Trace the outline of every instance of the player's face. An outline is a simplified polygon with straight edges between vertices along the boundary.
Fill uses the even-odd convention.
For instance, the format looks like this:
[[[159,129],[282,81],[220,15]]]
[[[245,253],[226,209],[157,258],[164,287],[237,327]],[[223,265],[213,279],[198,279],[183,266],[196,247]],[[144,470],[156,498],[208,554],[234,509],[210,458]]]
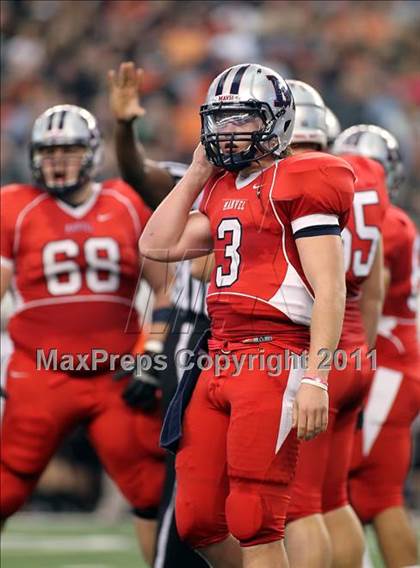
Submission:
[[[85,157],[86,151],[85,147],[77,145],[70,145],[66,146],[54,146],[41,148],[39,152],[41,163],[42,172],[47,186],[64,187],[77,183],[81,166]]]
[[[262,119],[255,113],[251,112],[229,111],[221,111],[214,114],[211,120],[211,130],[221,135],[219,142],[220,147],[223,153],[236,153],[246,150],[249,146],[251,141],[250,138],[253,133],[262,129],[264,125]],[[235,133],[235,139],[233,140],[228,136]],[[243,137],[240,136],[242,133]]]

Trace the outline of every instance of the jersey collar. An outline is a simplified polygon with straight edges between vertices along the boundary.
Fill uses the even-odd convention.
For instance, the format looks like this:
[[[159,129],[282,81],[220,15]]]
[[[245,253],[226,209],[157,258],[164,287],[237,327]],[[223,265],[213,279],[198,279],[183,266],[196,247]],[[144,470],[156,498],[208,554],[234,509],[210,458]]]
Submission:
[[[73,218],[80,219],[86,215],[95,205],[99,195],[101,188],[101,183],[92,183],[92,194],[86,201],[79,205],[75,207],[71,206],[67,204],[63,201],[57,198],[55,198],[56,205],[61,209],[67,214]]]
[[[235,186],[238,191],[242,189],[254,181],[263,173],[267,171],[273,167],[277,162],[277,160],[265,168],[256,171],[252,173],[245,177],[243,177],[239,174],[235,178]]]

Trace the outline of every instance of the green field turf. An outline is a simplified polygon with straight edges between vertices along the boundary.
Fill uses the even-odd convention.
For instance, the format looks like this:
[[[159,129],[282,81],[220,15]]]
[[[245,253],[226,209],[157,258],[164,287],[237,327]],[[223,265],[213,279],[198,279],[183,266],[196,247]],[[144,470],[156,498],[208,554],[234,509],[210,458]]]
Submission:
[[[100,521],[96,516],[84,515],[25,515],[15,517],[9,522],[1,540],[1,568],[145,568],[138,551],[132,525],[129,519],[112,525]],[[368,530],[368,540],[375,568],[383,568],[372,534]]]
[[[95,517],[75,515],[73,519],[71,515],[53,517],[49,515],[17,518],[11,520],[8,524],[1,541],[1,568],[146,568],[145,564],[140,557],[132,526],[129,520],[113,525],[102,523]]]

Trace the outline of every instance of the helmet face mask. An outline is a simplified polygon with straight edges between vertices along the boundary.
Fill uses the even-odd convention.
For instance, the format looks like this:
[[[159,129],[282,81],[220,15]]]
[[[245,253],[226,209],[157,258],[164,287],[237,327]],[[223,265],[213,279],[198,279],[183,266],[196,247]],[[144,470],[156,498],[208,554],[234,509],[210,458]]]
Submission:
[[[386,175],[387,179],[387,185],[390,195],[392,201],[395,201],[398,195],[400,189],[406,179],[404,166],[399,150],[394,148],[389,150],[387,162],[385,166]]]
[[[59,105],[49,109],[40,116],[35,122],[32,132],[30,152],[30,162],[35,183],[45,191],[65,201],[75,192],[91,180],[95,169],[100,161],[100,136],[95,119],[87,110],[71,105]]]
[[[89,181],[89,175],[90,165],[92,161],[92,151],[84,145],[72,145],[55,146],[57,145],[35,147],[33,150],[32,162],[39,173],[39,180],[42,176],[42,184],[48,192],[57,195],[65,195],[71,193]]]
[[[271,69],[252,64],[236,66],[227,70],[215,79],[209,89],[206,103],[200,108],[201,124],[201,141],[206,150],[207,158],[215,165],[229,171],[239,171],[247,167],[253,162],[272,156],[279,156],[286,148],[290,140],[294,119],[294,107],[293,98],[284,80]],[[229,94],[224,92],[231,90]]]
[[[272,133],[275,120],[269,108],[263,110],[261,105],[243,105],[224,103],[223,105],[217,104],[209,108],[207,104],[200,111],[202,122],[202,141],[208,157],[215,165],[231,171],[238,171],[248,166],[251,162],[268,156],[278,149],[279,145]]]

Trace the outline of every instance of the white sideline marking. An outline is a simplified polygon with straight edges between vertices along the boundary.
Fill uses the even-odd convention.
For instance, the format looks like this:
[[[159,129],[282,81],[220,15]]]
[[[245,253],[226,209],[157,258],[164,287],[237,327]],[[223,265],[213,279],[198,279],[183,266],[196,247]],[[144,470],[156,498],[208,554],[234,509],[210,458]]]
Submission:
[[[61,567],[59,568],[110,568],[111,565],[107,564],[64,564],[59,566]]]
[[[61,567],[59,568],[109,568],[112,566],[108,564],[64,564],[59,566]]]
[[[33,538],[27,534],[13,534],[9,535],[5,534],[2,539],[2,549],[17,552],[32,551],[55,552],[79,554],[81,552],[98,552],[125,551],[133,547],[133,540],[127,537],[94,535],[67,536],[62,536],[42,537],[35,534]]]

